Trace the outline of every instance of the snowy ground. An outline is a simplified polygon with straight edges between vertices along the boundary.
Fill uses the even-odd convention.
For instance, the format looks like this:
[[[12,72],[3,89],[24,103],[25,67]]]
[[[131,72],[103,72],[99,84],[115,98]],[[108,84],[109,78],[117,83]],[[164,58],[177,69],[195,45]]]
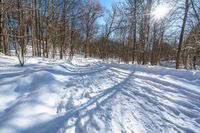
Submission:
[[[47,60],[43,60],[39,58],[30,59],[28,64],[22,68],[16,65],[17,61],[14,57],[9,57],[0,55],[0,133],[74,133],[131,133],[174,133],[178,132],[195,133],[200,133],[200,72],[170,69],[169,68],[132,65],[128,65],[109,63],[111,64],[104,63],[97,60],[77,58],[72,62],[68,63],[61,61]]]

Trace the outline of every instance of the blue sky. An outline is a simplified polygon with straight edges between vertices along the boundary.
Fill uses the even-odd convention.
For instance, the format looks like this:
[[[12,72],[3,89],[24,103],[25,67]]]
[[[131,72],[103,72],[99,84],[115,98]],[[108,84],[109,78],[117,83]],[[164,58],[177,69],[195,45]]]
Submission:
[[[99,2],[103,5],[101,6],[108,8],[106,9],[110,9],[112,5],[112,3],[119,2],[121,0],[99,0]]]
[[[115,3],[123,0],[99,0],[100,4],[105,8],[107,9],[111,9],[112,5],[112,3]],[[104,19],[104,17],[100,17],[102,18],[98,18],[100,19],[98,20],[100,24],[105,24]]]

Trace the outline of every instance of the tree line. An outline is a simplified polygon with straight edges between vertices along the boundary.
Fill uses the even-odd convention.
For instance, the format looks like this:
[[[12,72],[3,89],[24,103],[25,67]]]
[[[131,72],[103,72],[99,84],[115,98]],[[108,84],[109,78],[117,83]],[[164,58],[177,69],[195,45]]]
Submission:
[[[10,56],[14,52],[17,56],[22,67],[24,65],[27,56],[33,56],[51,58],[59,57],[61,59],[67,58],[71,60],[75,54],[82,54],[85,58],[90,57],[95,57],[105,60],[112,59],[116,59],[120,62],[157,65],[160,65],[164,61],[176,61],[176,68],[179,69],[180,67],[197,69],[195,68],[200,59],[200,0],[170,0],[166,2],[165,0],[126,0],[113,4],[111,10],[106,9],[96,0],[0,0],[0,52]],[[155,11],[159,6],[164,6],[169,9],[165,16],[158,18]]]

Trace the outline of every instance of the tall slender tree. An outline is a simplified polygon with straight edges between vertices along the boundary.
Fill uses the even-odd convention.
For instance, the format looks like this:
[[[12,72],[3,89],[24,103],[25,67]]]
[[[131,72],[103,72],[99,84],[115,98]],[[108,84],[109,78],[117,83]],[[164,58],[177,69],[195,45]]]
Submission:
[[[1,51],[0,52],[4,53],[2,52],[4,52],[3,48],[4,50],[3,37],[3,0],[0,0],[0,49]]]
[[[185,8],[183,21],[180,34],[179,41],[178,49],[177,53],[176,62],[176,69],[179,69],[180,67],[180,59],[181,51],[183,43],[185,29],[187,18],[190,5],[190,1],[189,0],[185,0]]]

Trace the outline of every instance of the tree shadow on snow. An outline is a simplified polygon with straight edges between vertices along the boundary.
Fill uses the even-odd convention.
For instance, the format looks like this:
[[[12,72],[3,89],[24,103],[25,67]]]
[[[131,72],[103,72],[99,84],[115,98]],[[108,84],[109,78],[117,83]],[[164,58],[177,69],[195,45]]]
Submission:
[[[45,132],[51,133],[55,133],[59,131],[59,129],[64,128],[62,127],[66,128],[64,130],[74,126],[75,128],[75,132],[82,132],[82,131],[77,124],[79,119],[86,116],[90,116],[92,114],[96,112],[101,109],[99,107],[104,105],[115,96],[119,92],[123,89],[123,85],[124,87],[128,82],[130,78],[133,74],[134,72],[132,71],[125,79],[116,85],[113,86],[103,91],[98,95],[93,97],[86,103],[72,110],[70,110],[63,115],[56,118],[52,120],[36,125],[25,130],[20,131],[20,133],[47,133]],[[69,126],[64,125],[71,119],[69,118],[75,118],[73,117],[77,118],[76,122],[73,124]]]

